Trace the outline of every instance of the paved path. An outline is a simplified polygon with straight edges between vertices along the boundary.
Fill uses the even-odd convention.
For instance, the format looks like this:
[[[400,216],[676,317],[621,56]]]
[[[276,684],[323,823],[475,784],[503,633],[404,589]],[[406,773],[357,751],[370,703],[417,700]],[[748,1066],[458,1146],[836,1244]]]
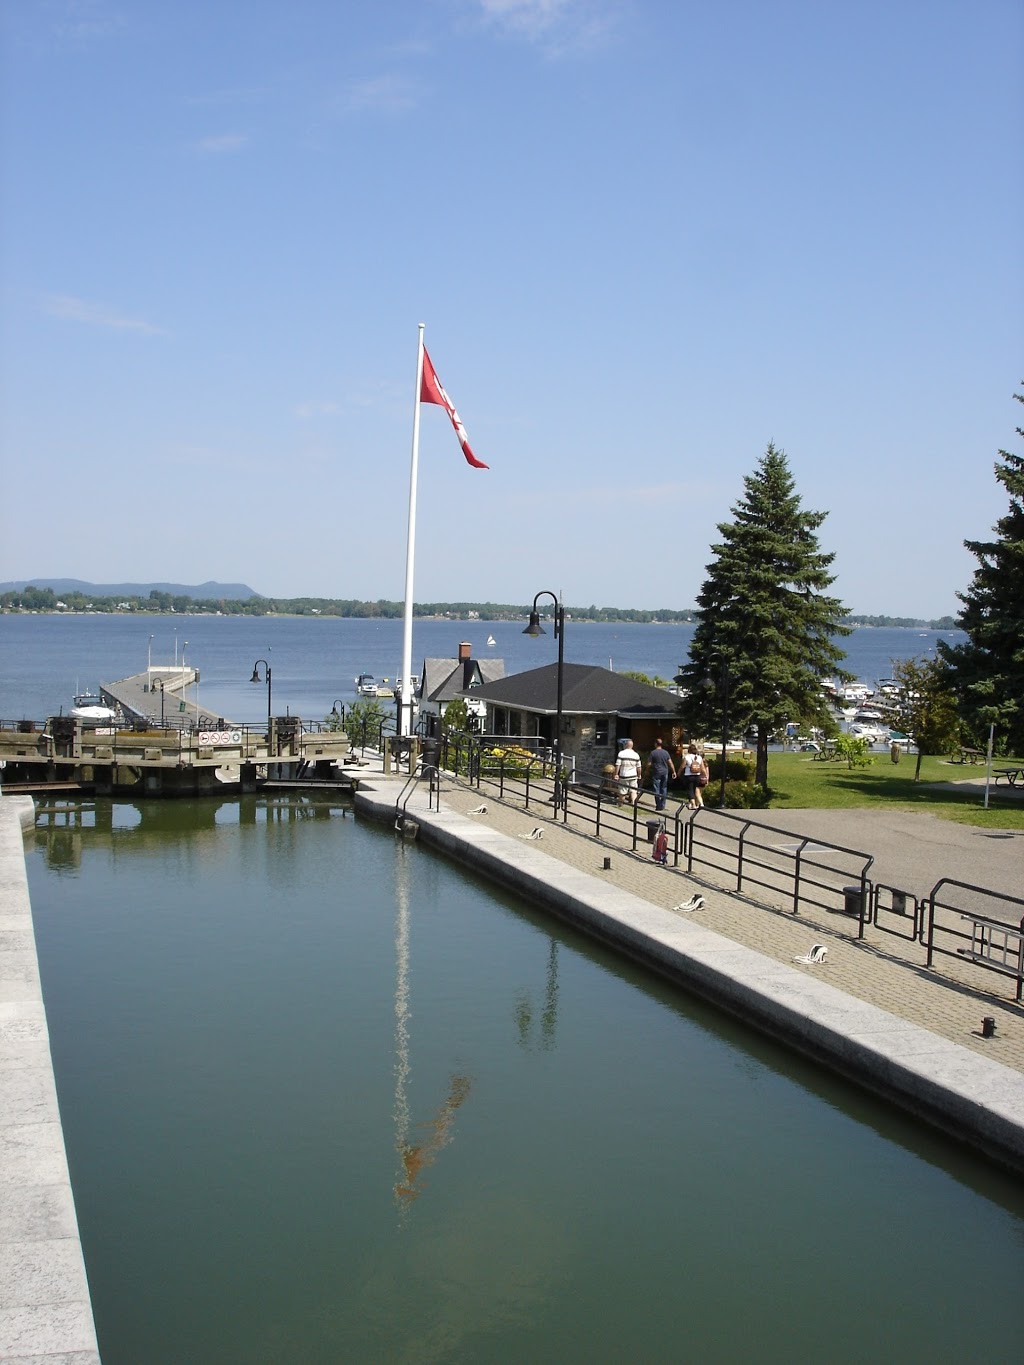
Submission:
[[[819,911],[796,916],[740,898],[707,876],[693,877],[654,864],[646,844],[634,855],[624,838],[606,834],[600,841],[545,817],[537,804],[527,810],[496,800],[487,792],[466,787],[445,775],[441,783],[444,805],[463,814],[485,803],[487,813],[470,817],[511,836],[524,838],[538,826],[544,834],[533,846],[569,865],[600,877],[670,912],[697,888],[705,897],[705,909],[685,917],[787,965],[818,941],[828,946],[825,964],[800,968],[845,992],[1024,1073],[1024,1010],[1014,1002],[1014,981],[952,958],[941,958],[928,970],[922,945],[867,927],[865,941],[855,939],[855,921],[844,915]],[[923,894],[945,875],[1013,894],[1024,895],[1024,835],[1006,837],[915,812],[817,810],[751,813],[763,823],[873,853],[872,878]],[[984,1016],[996,1018],[996,1035],[988,1040],[980,1035]],[[604,858],[611,856],[611,869],[604,870]]]

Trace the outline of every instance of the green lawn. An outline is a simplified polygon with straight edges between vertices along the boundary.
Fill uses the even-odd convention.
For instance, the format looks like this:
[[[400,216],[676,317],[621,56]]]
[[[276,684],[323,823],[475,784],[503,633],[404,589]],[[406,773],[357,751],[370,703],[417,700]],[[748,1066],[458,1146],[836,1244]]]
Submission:
[[[886,806],[908,809],[925,809],[944,819],[986,828],[1024,830],[1024,794],[1013,793],[1004,785],[990,787],[988,811],[983,808],[984,788],[955,792],[933,784],[955,782],[969,777],[984,778],[985,764],[965,765],[951,763],[948,757],[926,757],[922,759],[920,783],[913,780],[917,757],[904,755],[899,764],[893,764],[887,752],[876,754],[870,767],[850,769],[843,761],[813,761],[810,753],[770,753],[767,771],[773,809],[838,809]],[[998,759],[992,767],[1013,766],[1015,759]]]

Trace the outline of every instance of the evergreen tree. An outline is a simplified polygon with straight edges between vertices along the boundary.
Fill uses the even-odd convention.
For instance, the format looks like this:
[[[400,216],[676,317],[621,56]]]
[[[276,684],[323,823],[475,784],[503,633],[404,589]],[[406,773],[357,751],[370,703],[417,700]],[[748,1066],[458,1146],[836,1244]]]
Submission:
[[[691,733],[717,738],[726,722],[731,733],[741,733],[755,723],[758,729],[755,781],[767,787],[769,733],[788,722],[825,725],[828,711],[821,693],[821,678],[827,674],[850,678],[837,667],[845,655],[835,638],[850,633],[841,602],[825,593],[835,579],[829,571],[834,556],[820,551],[816,534],[827,513],[803,510],[784,453],[770,443],[754,474],[745,477],[745,496],[733,510],[734,521],[718,525],[723,542],[712,546],[713,559],[697,602],[697,626],[681,681],[687,692],[680,707]]]
[[[990,724],[994,726],[998,751],[1024,757],[1024,456],[999,450],[1000,461],[994,465],[996,477],[1010,496],[1010,510],[993,527],[997,540],[963,542],[979,562],[968,590],[957,595],[963,606],[957,621],[969,641],[955,646],[940,641],[939,651],[950,671],[964,726],[979,745],[987,741]],[[1015,401],[1024,402],[1023,394],[1014,394]],[[1017,427],[1017,437],[1024,437],[1024,429]]]

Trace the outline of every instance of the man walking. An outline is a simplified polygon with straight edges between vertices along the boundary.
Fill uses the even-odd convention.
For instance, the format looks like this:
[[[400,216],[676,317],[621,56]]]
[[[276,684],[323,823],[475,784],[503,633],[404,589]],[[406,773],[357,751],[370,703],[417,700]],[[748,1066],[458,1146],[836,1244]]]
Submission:
[[[663,811],[666,807],[669,778],[676,778],[676,769],[670,755],[665,749],[661,738],[656,738],[654,748],[649,755],[648,764],[654,796],[656,811]]]
[[[629,803],[636,805],[639,798],[639,778],[642,765],[642,760],[633,747],[632,739],[626,738],[619,752],[615,767],[615,773],[625,800]]]

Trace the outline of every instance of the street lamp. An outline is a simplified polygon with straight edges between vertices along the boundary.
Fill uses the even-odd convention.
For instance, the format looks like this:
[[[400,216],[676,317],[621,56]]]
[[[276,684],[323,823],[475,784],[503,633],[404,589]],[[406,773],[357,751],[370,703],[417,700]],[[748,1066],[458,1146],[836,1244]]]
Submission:
[[[522,633],[535,637],[546,633],[541,625],[537,605],[540,598],[546,596],[551,598],[555,608],[554,617],[554,635],[558,643],[556,711],[554,745],[555,770],[553,803],[556,809],[561,809],[563,797],[561,747],[564,669],[564,632],[565,616],[564,607],[554,592],[542,591],[535,596],[528,625]]]
[[[156,685],[159,689],[161,694],[161,727],[163,728],[165,724],[165,693],[164,680],[161,678]]]
[[[150,633],[148,642],[147,661],[147,690],[152,691],[151,664],[152,642],[154,635]]]
[[[336,724],[336,728],[341,729],[343,725],[344,717],[344,703],[338,699],[334,699],[329,715]]]
[[[254,684],[265,682],[268,691],[267,716],[268,738],[270,729],[272,710],[271,700],[272,696],[272,672],[270,664],[266,660],[261,658],[256,661],[250,681]],[[265,670],[265,678],[261,678],[258,671],[261,663]]]

